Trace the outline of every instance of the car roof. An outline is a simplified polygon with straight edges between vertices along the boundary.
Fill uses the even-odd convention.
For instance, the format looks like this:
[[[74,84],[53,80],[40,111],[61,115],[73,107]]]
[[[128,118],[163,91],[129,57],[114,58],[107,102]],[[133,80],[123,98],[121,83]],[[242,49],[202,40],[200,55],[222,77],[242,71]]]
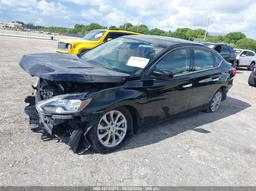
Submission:
[[[217,43],[211,42],[202,42],[202,44],[209,45],[225,45],[230,46],[226,44],[221,42]]]
[[[101,31],[116,32],[124,33],[135,34],[142,34],[142,33],[130,31],[119,29],[95,29],[91,31]]]
[[[186,40],[175,38],[162,36],[152,35],[128,35],[126,36],[121,37],[124,38],[128,38],[141,41],[147,42],[153,44],[159,44],[167,47],[169,46],[181,44],[188,44],[203,45],[200,43],[198,43]]]
[[[245,49],[241,49],[241,51],[245,51],[254,52],[253,50]]]
[[[113,32],[119,32],[123,33],[136,34],[142,34],[142,33],[131,31],[124,30],[120,29],[106,29],[106,31]]]

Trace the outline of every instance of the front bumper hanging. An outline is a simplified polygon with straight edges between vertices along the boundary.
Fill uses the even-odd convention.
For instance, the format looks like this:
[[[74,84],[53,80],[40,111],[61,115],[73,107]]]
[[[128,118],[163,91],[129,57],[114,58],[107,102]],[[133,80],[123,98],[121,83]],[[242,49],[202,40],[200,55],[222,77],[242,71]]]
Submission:
[[[25,107],[25,112],[29,117],[29,124],[32,131],[35,132],[42,133],[41,139],[44,140],[57,139],[69,145],[72,150],[76,153],[81,154],[85,153],[86,151],[90,149],[91,145],[87,135],[90,130],[92,126],[87,125],[86,122],[81,122],[81,120],[70,115],[46,115],[42,112],[38,112],[35,106],[36,105],[35,96],[28,96],[24,101],[30,105]]]

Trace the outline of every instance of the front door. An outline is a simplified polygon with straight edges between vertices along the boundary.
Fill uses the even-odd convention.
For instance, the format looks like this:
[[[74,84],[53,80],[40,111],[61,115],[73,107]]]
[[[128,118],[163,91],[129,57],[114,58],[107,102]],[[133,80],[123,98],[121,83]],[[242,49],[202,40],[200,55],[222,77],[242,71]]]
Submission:
[[[165,80],[154,77],[154,75],[150,75],[151,78],[152,79],[144,82],[144,89],[146,96],[144,100],[141,100],[141,102],[144,106],[144,120],[149,123],[156,120],[160,118],[165,118],[178,113],[191,109],[190,98],[192,90],[194,85],[194,81],[190,74],[191,64],[191,48],[180,48],[166,54],[155,66],[153,70],[168,72],[173,74],[173,77]]]
[[[240,57],[239,62],[240,60],[239,65],[244,66],[249,66],[251,63],[252,59],[254,55],[254,53],[249,51],[243,51],[240,55]]]

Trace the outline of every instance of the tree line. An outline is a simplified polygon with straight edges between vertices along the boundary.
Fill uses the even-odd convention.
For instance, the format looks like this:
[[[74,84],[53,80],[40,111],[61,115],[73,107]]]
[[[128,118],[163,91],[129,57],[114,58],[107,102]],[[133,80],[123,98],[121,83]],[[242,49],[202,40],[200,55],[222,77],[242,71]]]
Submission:
[[[165,31],[158,28],[149,29],[146,25],[142,24],[138,25],[134,25],[130,23],[126,23],[118,27],[114,26],[108,27],[114,29],[122,29],[130,31],[139,32],[145,34],[154,35],[158,35],[172,37],[184,39],[192,41],[204,41],[204,39],[206,32],[204,29],[177,28],[175,31]],[[103,29],[108,28],[97,23],[92,23],[88,25],[76,24],[73,28],[57,27],[52,27],[38,26],[31,24],[27,24],[23,23],[24,27],[25,28],[33,30],[45,31],[47,32],[58,33],[66,35],[72,35],[81,37],[89,32],[89,31],[97,29]],[[250,39],[244,34],[240,32],[231,32],[225,35],[209,35],[208,33],[205,40],[209,42],[223,42],[229,44],[235,48],[250,49],[256,51],[256,40]]]

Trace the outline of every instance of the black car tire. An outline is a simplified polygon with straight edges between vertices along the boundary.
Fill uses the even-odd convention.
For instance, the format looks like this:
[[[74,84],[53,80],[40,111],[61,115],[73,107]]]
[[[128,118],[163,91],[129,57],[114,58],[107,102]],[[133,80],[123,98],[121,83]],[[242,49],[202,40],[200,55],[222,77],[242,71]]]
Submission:
[[[132,117],[129,111],[129,110],[124,107],[120,107],[115,109],[109,110],[105,112],[100,116],[95,124],[89,133],[89,137],[92,147],[95,152],[101,153],[103,154],[112,152],[118,149],[124,142],[127,136],[129,131],[132,129],[133,121]],[[104,116],[111,111],[117,111],[121,113],[125,118],[127,123],[127,129],[123,138],[121,142],[115,146],[111,147],[108,147],[103,144],[100,140],[98,135],[99,127],[100,124],[99,124]],[[114,141],[112,136],[111,138],[112,140],[110,141]],[[115,134],[114,136],[116,137]],[[113,136],[113,133],[112,135]]]
[[[253,61],[248,68],[248,70],[252,71],[255,65],[255,62]]]
[[[214,95],[211,100],[206,107],[206,112],[209,113],[215,112],[219,109],[221,102],[223,99],[223,92],[220,88]],[[213,104],[217,104],[215,109],[215,107],[213,107]],[[214,102],[217,101],[217,103]]]
[[[248,84],[251,86],[252,86],[256,87],[256,80],[253,75],[252,73],[251,73],[248,80]]]
[[[233,66],[236,70],[239,66],[239,61],[237,59],[235,62],[234,60]]]

